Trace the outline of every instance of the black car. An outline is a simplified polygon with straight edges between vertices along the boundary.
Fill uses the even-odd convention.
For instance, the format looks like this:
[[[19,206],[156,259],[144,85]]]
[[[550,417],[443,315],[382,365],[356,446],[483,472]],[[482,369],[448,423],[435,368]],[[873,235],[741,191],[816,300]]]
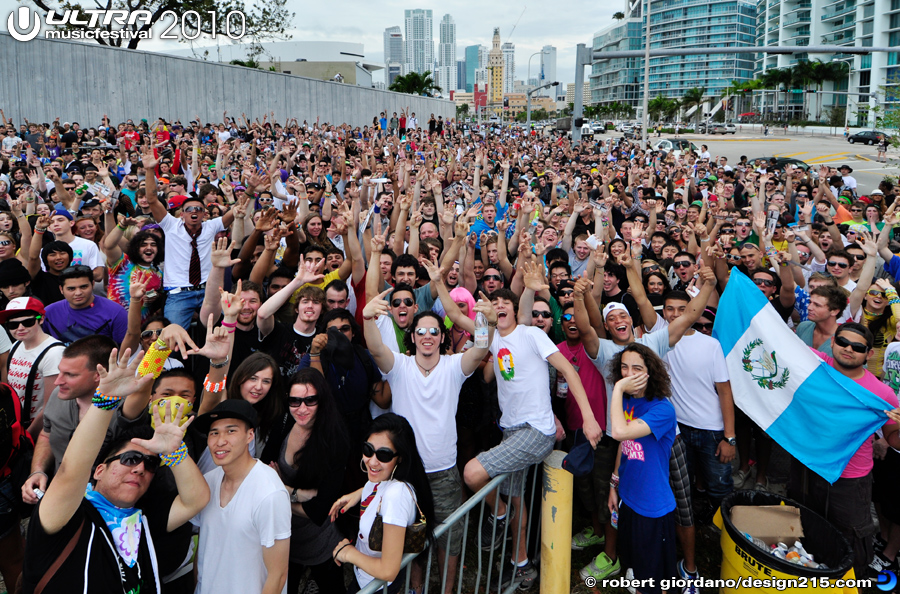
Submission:
[[[889,142],[892,138],[888,135],[874,130],[872,131],[862,131],[848,136],[848,141],[850,144],[861,143],[871,145],[878,144],[886,136]]]
[[[816,171],[812,166],[801,160],[793,158],[781,157],[776,157],[776,162],[774,168],[775,170],[783,171],[785,165],[792,165],[795,169],[800,169],[805,172],[809,172],[811,178],[817,179],[818,175]],[[756,162],[759,160],[765,161],[769,166],[771,157],[759,157],[757,158],[749,159],[748,161],[755,170],[756,166]]]

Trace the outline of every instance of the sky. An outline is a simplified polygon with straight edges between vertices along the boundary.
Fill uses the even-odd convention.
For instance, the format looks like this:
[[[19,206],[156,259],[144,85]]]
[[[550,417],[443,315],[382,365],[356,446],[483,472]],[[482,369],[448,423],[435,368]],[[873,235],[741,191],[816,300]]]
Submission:
[[[615,1],[601,9],[597,3],[584,0],[569,0],[561,5],[533,2],[530,7],[521,2],[504,2],[495,4],[481,0],[458,0],[440,5],[434,2],[402,2],[398,0],[384,0],[377,2],[353,0],[334,0],[323,2],[288,0],[286,8],[296,14],[288,29],[294,41],[344,41],[364,44],[366,62],[383,63],[383,30],[394,25],[404,28],[404,10],[419,8],[433,10],[433,36],[436,54],[439,40],[439,23],[445,14],[450,14],[457,24],[457,59],[463,59],[465,46],[480,44],[490,48],[494,26],[500,28],[501,43],[509,41],[516,45],[516,80],[525,80],[528,74],[528,58],[547,44],[557,47],[557,74],[561,85],[574,81],[575,48],[578,43],[590,45],[595,32],[612,23],[612,14],[624,9],[624,0]],[[188,47],[175,41],[142,41],[138,49],[153,51]],[[534,77],[539,71],[539,55],[532,58],[531,73]],[[0,28],[6,29],[6,10],[1,10]],[[2,6],[15,6],[12,0],[0,0]],[[82,6],[93,7],[93,2],[81,1]]]

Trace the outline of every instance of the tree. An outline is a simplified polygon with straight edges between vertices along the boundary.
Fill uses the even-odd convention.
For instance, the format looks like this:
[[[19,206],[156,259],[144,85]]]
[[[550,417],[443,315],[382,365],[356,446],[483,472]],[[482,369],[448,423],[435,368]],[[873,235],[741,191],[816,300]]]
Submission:
[[[621,21],[625,18],[625,14],[622,12],[615,12],[612,18],[615,20]]]
[[[706,87],[701,88],[695,87],[686,91],[682,101],[682,107],[689,109],[696,107],[695,116],[695,131],[698,129],[702,108],[705,99]]]
[[[396,77],[393,83],[390,84],[389,90],[402,93],[431,97],[435,91],[439,92],[443,89],[436,85],[431,75],[431,71],[425,71],[424,73],[410,72],[409,74]]]
[[[150,36],[151,29],[163,32],[172,21],[172,13],[178,19],[172,31],[180,42],[189,42],[194,35],[224,35],[227,30],[236,35],[240,33],[242,20],[237,14],[243,14],[244,33],[240,41],[256,43],[269,40],[283,40],[292,38],[287,32],[291,27],[295,13],[288,11],[285,7],[287,0],[260,0],[248,4],[230,0],[95,0],[96,8],[107,11],[116,10],[128,13],[127,23],[136,11],[146,11],[147,18],[135,18],[133,23],[123,26],[113,23],[104,25],[102,16],[92,25],[90,16],[77,4],[67,1],[59,2],[58,10],[48,5],[58,3],[47,0],[33,0],[34,5],[44,14],[52,13],[57,21],[62,21],[64,11],[79,10],[79,24],[69,22],[76,19],[67,19],[67,24],[56,28],[66,31],[105,31],[110,32],[127,31],[127,36],[116,33],[115,37],[104,38],[99,34],[92,38],[101,45],[133,49]],[[194,11],[201,16],[197,18],[181,17],[189,11]],[[182,25],[186,36],[181,35]]]
[[[468,116],[470,111],[468,103],[464,103],[456,107],[456,116],[458,120],[464,118]]]

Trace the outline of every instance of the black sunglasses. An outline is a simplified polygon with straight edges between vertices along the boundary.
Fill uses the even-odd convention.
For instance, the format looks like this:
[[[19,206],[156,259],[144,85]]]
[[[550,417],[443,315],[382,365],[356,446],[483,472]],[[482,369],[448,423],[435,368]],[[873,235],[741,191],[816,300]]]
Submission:
[[[77,272],[82,274],[87,273],[92,275],[94,270],[85,265],[74,265],[66,268],[62,271],[61,276],[66,276],[69,274]]]
[[[673,267],[677,269],[678,268],[686,268],[690,267],[693,263],[690,261],[678,261],[673,263]]]
[[[290,408],[297,408],[304,404],[308,407],[313,407],[318,405],[319,399],[319,395],[312,395],[305,397],[288,397],[288,404]]]
[[[411,298],[396,298],[391,301],[391,305],[394,307],[398,307],[402,304],[409,307],[414,304],[414,300]]]
[[[770,279],[764,279],[754,278],[753,281],[757,286],[763,286],[770,287],[775,286],[775,282]]]
[[[849,347],[855,352],[860,354],[867,353],[869,349],[868,345],[863,343],[853,342],[842,336],[836,336],[834,339],[834,345],[844,348]]]
[[[700,331],[711,331],[715,323],[710,322],[706,323],[697,322],[692,325],[693,329]]]
[[[827,264],[830,267],[834,267],[836,266],[845,269],[849,268],[849,263],[840,262],[834,261],[828,261]]]
[[[364,457],[370,458],[374,456],[379,461],[383,463],[388,463],[400,454],[387,448],[380,448],[376,450],[372,444],[366,441],[363,445],[362,452]]]
[[[550,311],[543,311],[533,310],[532,313],[532,317],[540,317],[545,319],[549,319],[553,316],[552,315]]]
[[[143,340],[154,338],[158,338],[163,330],[164,329],[157,329],[155,330],[145,330],[140,334],[140,338]]]
[[[487,281],[491,280],[496,281],[502,281],[502,277],[498,275],[484,275],[482,278],[483,281]]]
[[[41,317],[40,315],[24,319],[20,320],[12,320],[5,323],[4,325],[8,330],[12,331],[18,328],[20,325],[26,328],[30,328],[34,326]]]
[[[113,461],[118,460],[123,466],[132,468],[137,466],[143,462],[145,471],[152,473],[156,472],[160,465],[160,460],[159,456],[155,455],[144,454],[137,451],[130,450],[109,458],[105,461],[106,465]]]
[[[349,324],[345,324],[339,327],[331,327],[342,333],[345,333],[350,331],[351,330],[351,326]]]

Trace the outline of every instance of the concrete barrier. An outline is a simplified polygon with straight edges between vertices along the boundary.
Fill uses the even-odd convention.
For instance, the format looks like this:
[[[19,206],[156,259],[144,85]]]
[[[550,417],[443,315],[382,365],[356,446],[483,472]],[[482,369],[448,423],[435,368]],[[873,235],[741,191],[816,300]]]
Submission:
[[[186,123],[198,115],[203,121],[219,122],[224,110],[239,120],[241,112],[256,118],[273,111],[277,120],[283,122],[289,117],[302,121],[364,126],[383,111],[399,113],[407,107],[416,114],[420,125],[426,125],[431,113],[443,116],[445,120],[455,117],[455,106],[451,101],[390,92],[201,60],[71,41],[36,39],[25,42],[16,41],[8,33],[0,32],[0,103],[7,117],[21,125],[23,118],[36,122],[52,122],[57,116],[64,121],[78,121],[82,127],[96,126],[106,113],[114,125],[129,118],[154,120],[159,117]]]

